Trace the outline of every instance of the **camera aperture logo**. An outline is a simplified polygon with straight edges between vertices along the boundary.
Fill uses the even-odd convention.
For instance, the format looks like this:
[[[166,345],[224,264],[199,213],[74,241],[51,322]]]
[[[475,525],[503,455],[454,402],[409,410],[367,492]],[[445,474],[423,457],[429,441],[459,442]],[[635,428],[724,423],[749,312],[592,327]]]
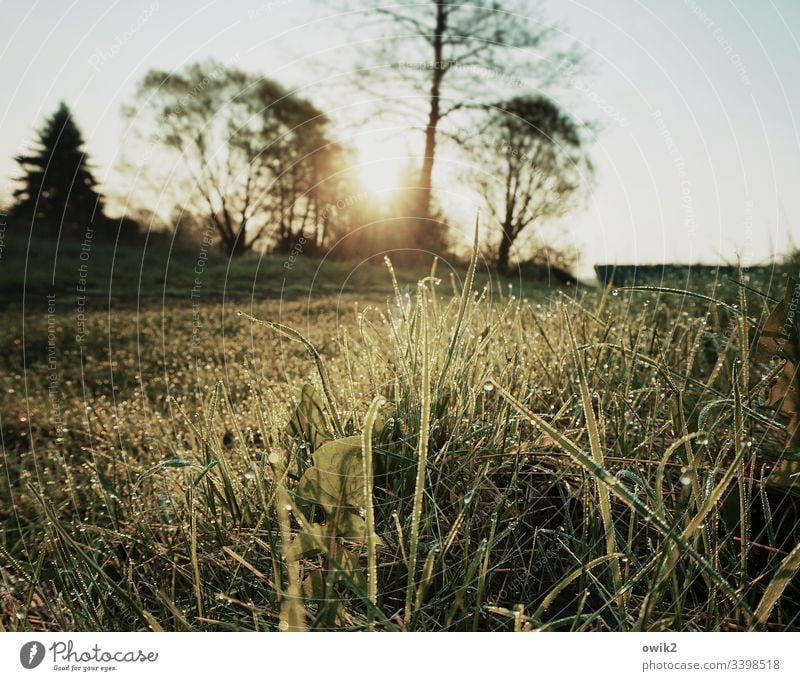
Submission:
[[[27,669],[33,669],[37,667],[44,661],[47,651],[51,654],[54,671],[76,672],[97,671],[105,672],[117,670],[122,663],[151,663],[157,661],[159,653],[151,651],[144,651],[140,649],[119,650],[115,649],[105,649],[98,645],[83,649],[78,649],[72,640],[54,642],[47,648],[41,642],[31,641],[24,644],[20,650],[20,664]]]
[[[27,669],[34,669],[42,662],[45,656],[45,647],[42,643],[35,641],[31,641],[24,644],[20,650],[20,661],[23,667]]]

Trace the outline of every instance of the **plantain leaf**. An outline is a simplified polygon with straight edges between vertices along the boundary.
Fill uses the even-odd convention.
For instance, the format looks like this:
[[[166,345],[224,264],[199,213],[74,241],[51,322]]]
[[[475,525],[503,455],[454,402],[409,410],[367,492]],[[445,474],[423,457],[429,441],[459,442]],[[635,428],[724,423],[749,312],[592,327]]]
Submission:
[[[761,328],[757,346],[757,359],[772,364],[780,361],[785,362],[775,381],[769,389],[765,401],[766,405],[775,407],[788,418],[786,447],[800,450],[800,377],[797,370],[800,364],[800,285],[795,278],[789,277],[785,296],[773,309]]]
[[[364,544],[366,540],[366,523],[360,514],[365,506],[362,440],[361,436],[357,435],[326,442],[312,454],[313,465],[304,472],[297,486],[297,496],[301,502],[309,502],[320,505],[325,512],[327,532],[337,537]]]
[[[294,415],[287,424],[286,431],[290,436],[299,437],[309,444],[312,452],[319,448],[325,443],[333,439],[333,430],[329,423],[324,406],[325,402],[323,397],[319,390],[310,383],[306,383],[302,388]]]
[[[311,556],[318,554],[320,551],[318,547],[320,542],[324,545],[327,545],[324,527],[317,523],[313,523],[308,530],[300,531],[292,541],[290,547],[291,555],[294,560]]]
[[[314,465],[305,471],[298,485],[298,494],[303,499],[316,502],[323,507],[328,515],[335,515],[337,510],[350,508],[357,510],[363,506],[363,475],[361,459],[361,436],[351,436],[322,444],[312,455]]]
[[[299,506],[319,506],[325,513],[325,522],[311,524],[299,532],[291,544],[290,556],[295,560],[318,555],[322,556],[322,567],[311,571],[302,584],[306,599],[316,602],[322,620],[342,627],[346,622],[346,614],[342,602],[334,603],[338,598],[338,589],[334,585],[348,584],[363,592],[367,589],[366,571],[358,566],[359,550],[349,551],[342,542],[347,541],[357,545],[367,543],[367,523],[361,515],[366,505],[362,435],[332,439],[327,428],[321,397],[312,386],[306,385],[303,390],[296,413],[286,430],[291,434],[304,437],[312,446],[312,465],[304,471],[296,487],[295,495]],[[374,546],[381,543],[377,536],[372,536]],[[330,573],[335,566],[336,574]]]
[[[366,591],[367,587],[367,580],[365,570],[358,565],[358,555],[352,551],[347,550],[343,547],[339,546],[336,552],[336,559],[343,571],[347,572],[361,591]]]
[[[345,608],[335,591],[329,595],[324,573],[318,570],[310,573],[301,585],[306,599],[315,604],[321,609],[328,609],[328,615],[323,622],[329,627],[343,627],[348,625],[348,620]]]
[[[321,602],[325,599],[326,589],[325,578],[323,572],[316,570],[311,572],[303,582],[303,590],[306,598],[317,602]]]
[[[329,571],[317,569],[310,571],[302,584],[304,595],[307,600],[317,605],[321,609],[325,607],[328,611],[326,619],[329,625],[344,626],[348,624],[347,614],[339,592],[334,586],[346,583],[341,573],[337,571],[331,578],[330,588],[326,580],[331,576]],[[334,552],[331,556],[336,561],[342,572],[346,573],[358,589],[362,591],[366,590],[367,579],[364,569],[359,567],[357,555],[341,546],[334,545]]]

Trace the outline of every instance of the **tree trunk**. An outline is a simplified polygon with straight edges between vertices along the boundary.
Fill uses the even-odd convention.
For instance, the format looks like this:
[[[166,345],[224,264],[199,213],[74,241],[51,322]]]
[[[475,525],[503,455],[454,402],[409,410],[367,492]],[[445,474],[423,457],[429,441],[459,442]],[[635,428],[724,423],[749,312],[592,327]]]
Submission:
[[[225,240],[225,246],[227,254],[230,258],[235,258],[242,255],[249,250],[248,246],[246,243],[244,234],[239,234],[238,238],[235,237]]]
[[[432,79],[429,100],[429,114],[425,134],[425,148],[421,173],[419,194],[420,198],[418,208],[421,217],[428,217],[430,210],[432,187],[432,176],[435,157],[436,139],[437,130],[440,118],[440,99],[441,85],[445,71],[442,61],[443,55],[443,36],[447,26],[447,16],[445,12],[445,3],[439,2],[437,6],[436,23],[433,39],[433,52],[434,58]]]
[[[275,243],[274,252],[284,254],[288,253],[291,251],[293,244],[293,234],[290,225],[281,219],[278,229],[278,236]]]
[[[498,251],[496,267],[499,273],[508,275],[510,254],[510,250],[514,240],[510,226],[504,225],[502,239]]]

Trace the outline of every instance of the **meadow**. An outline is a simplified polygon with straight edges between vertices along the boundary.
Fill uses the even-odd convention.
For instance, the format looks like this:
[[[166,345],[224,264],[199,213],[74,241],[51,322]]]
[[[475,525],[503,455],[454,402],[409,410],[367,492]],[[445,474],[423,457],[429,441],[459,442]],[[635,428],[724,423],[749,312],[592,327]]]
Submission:
[[[787,418],[765,404],[764,392],[784,375],[759,354],[759,329],[784,293],[791,268],[777,267],[770,276],[663,283],[659,290],[526,286],[482,274],[476,257],[465,267],[396,271],[390,264],[364,266],[352,281],[350,266],[301,260],[287,280],[281,260],[248,260],[233,278],[220,257],[206,266],[203,298],[191,299],[193,256],[178,270],[137,261],[92,279],[92,301],[79,321],[72,283],[78,252],[67,258],[57,303],[48,308],[49,273],[29,279],[26,312],[10,307],[0,313],[0,409],[4,476],[0,477],[0,623],[5,631],[84,630],[531,630],[592,631],[797,630],[800,601],[796,465],[787,445]],[[142,298],[142,277],[160,277]]]

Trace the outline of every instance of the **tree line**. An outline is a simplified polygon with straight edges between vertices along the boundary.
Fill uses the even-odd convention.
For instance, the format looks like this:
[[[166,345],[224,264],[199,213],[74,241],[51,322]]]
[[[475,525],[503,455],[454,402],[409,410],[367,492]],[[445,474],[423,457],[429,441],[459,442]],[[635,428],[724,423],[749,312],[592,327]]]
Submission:
[[[501,273],[509,270],[512,261],[544,256],[569,266],[566,254],[536,239],[541,226],[579,206],[591,184],[592,167],[587,150],[590,130],[543,92],[567,66],[573,74],[577,55],[551,48],[552,30],[520,21],[520,16],[491,2],[438,2],[388,9],[376,3],[369,16],[380,20],[377,30],[387,39],[372,42],[365,59],[381,68],[355,69],[355,87],[407,88],[416,97],[386,97],[383,113],[418,121],[423,147],[417,164],[408,167],[403,190],[379,207],[364,193],[355,174],[356,151],[337,140],[330,117],[316,105],[272,79],[212,60],[190,64],[178,71],[152,70],[145,74],[123,112],[129,130],[127,171],[149,206],[168,207],[170,227],[213,234],[219,249],[234,258],[256,249],[290,254],[302,237],[306,256],[331,250],[336,257],[361,258],[385,251],[446,254],[451,246],[448,220],[436,199],[434,166],[443,144],[451,144],[469,160],[463,181],[482,197],[496,234],[488,253]],[[91,168],[85,142],[68,106],[63,102],[38,131],[35,147],[16,158],[21,170],[8,219],[51,239],[80,239],[87,227],[122,241],[135,239],[143,227],[134,210],[114,221],[106,215],[106,202]],[[526,238],[536,244],[526,252],[518,246]],[[407,100],[414,102],[415,110],[401,110]]]

